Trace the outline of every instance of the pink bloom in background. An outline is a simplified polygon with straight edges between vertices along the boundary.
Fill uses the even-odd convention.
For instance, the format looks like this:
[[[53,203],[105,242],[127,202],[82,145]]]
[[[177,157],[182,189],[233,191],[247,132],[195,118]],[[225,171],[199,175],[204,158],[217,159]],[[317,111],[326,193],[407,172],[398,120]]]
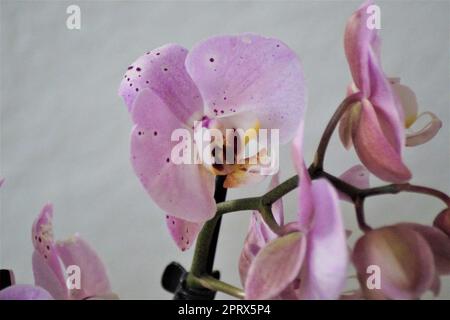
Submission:
[[[6,288],[0,291],[0,299],[75,299],[118,298],[111,290],[105,267],[100,259],[92,248],[77,234],[67,240],[54,242],[52,223],[53,211],[52,205],[46,204],[32,226],[32,240],[34,247],[34,251],[32,257],[32,263],[35,282],[35,286],[27,285],[15,285]],[[66,269],[73,265],[79,267],[80,273],[80,288],[68,289],[66,275]]]
[[[210,166],[199,164],[174,164],[171,160],[171,152],[176,143],[171,141],[171,133],[183,127],[193,134],[202,128],[232,129],[239,128],[245,130],[253,128],[280,129],[280,143],[286,143],[293,137],[299,120],[303,117],[305,105],[305,91],[302,69],[296,54],[281,41],[252,34],[242,34],[235,36],[215,36],[199,43],[189,52],[179,45],[169,44],[148,52],[130,65],[119,88],[119,93],[123,98],[131,115],[134,125],[131,135],[131,160],[136,174],[151,197],[169,216],[167,220],[170,232],[178,246],[183,250],[189,248],[204,222],[214,216],[217,207],[213,198],[215,175],[227,175],[224,187],[236,187],[255,180],[255,176],[259,176],[258,168],[236,165]],[[201,128],[194,125],[197,120]]]
[[[446,275],[450,273],[450,242],[448,236],[439,229],[414,223],[403,223],[370,231],[358,240],[354,248],[353,260],[361,286],[362,296],[371,299],[419,299],[426,291],[431,290],[436,296],[440,289],[440,275]],[[372,273],[367,272],[369,266],[378,266],[380,271],[380,287],[368,289],[367,283]]]
[[[405,125],[408,129],[418,117],[417,101],[413,92],[407,87],[400,84],[398,79],[390,79],[385,76],[381,66],[380,49],[380,39],[376,29],[368,29],[367,22],[370,18],[367,8],[372,4],[371,0],[365,2],[349,19],[346,27],[344,41],[346,55],[354,82],[349,90],[349,94],[359,91],[362,95],[362,99],[353,106],[342,118],[339,129],[341,139],[345,147],[350,148],[353,144],[359,157],[365,166],[374,174],[385,181],[396,182],[405,182],[411,178],[411,173],[403,161],[402,154],[405,144],[411,146],[423,143],[431,139],[437,132],[441,125],[440,120],[432,113],[423,113],[431,116],[431,121],[421,130],[405,135]]]

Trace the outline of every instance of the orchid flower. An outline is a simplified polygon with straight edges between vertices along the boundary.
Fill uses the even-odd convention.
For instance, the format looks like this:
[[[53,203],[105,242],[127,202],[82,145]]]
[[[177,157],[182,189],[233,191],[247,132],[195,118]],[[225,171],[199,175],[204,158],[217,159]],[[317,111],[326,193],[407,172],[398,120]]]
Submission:
[[[245,164],[229,164],[217,165],[205,162],[201,164],[176,164],[170,159],[176,143],[170,140],[174,130],[184,128],[194,138],[203,129],[217,129],[222,132],[226,129],[279,129],[280,143],[287,143],[295,133],[299,119],[303,117],[305,101],[304,79],[300,63],[295,53],[279,40],[251,34],[242,34],[235,36],[217,36],[198,43],[190,52],[177,44],[168,44],[146,53],[130,65],[122,80],[119,91],[127,106],[134,124],[131,135],[131,161],[136,174],[152,199],[168,214],[167,220],[170,232],[179,247],[183,250],[189,248],[204,222],[214,216],[217,207],[213,198],[215,175],[227,175],[223,187],[232,188],[254,181],[256,176],[261,175],[261,166]],[[260,157],[267,157],[267,150],[259,150],[250,156],[259,164]],[[234,158],[239,158],[244,148],[234,151]],[[184,135],[180,139],[187,142],[190,138]],[[198,139],[194,139],[194,148],[198,147]],[[201,157],[204,150],[196,150]],[[186,143],[185,149],[191,148],[191,144]],[[219,145],[223,152],[226,146]],[[224,133],[223,142],[228,139]]]
[[[250,223],[243,249],[240,256],[239,265],[239,271],[242,284],[245,284],[246,278],[248,273],[248,269],[255,257],[263,247],[271,241],[276,239],[278,235],[270,229],[270,228],[264,221],[258,211],[253,211],[251,216]],[[339,178],[343,181],[361,189],[369,187],[369,174],[367,169],[361,165],[355,165],[343,173]],[[272,211],[275,220],[280,226],[284,226],[284,219],[282,197],[272,205]],[[270,190],[277,186],[279,178],[278,175],[274,175],[270,184]],[[351,199],[346,195],[338,191],[338,198],[351,203]],[[351,232],[347,230],[347,235]]]
[[[338,203],[338,194],[326,179],[311,180],[305,166],[302,157],[303,124],[301,124],[293,144],[294,159],[299,175],[299,197],[300,201],[297,221],[284,225],[280,234],[275,234],[265,231],[267,227],[253,215],[251,227],[240,261],[240,274],[245,287],[246,299],[267,299],[271,298],[296,299],[334,299],[339,297],[345,283],[348,260],[348,249],[346,243],[346,235]],[[281,223],[279,208],[276,215]],[[333,251],[333,255],[328,254]]]
[[[43,208],[41,212],[33,224],[32,231],[32,240],[34,247],[34,251],[32,257],[32,265],[35,282],[35,286],[29,285],[14,285],[6,288],[0,291],[0,299],[109,299],[118,297],[111,290],[105,267],[95,252],[86,241],[85,241],[77,234],[67,240],[55,242],[53,235],[52,221],[53,213],[53,208],[51,204],[47,204]],[[80,271],[80,285],[78,289],[76,286],[69,286],[71,279],[65,277],[68,266],[77,266]]]
[[[436,296],[439,292],[440,286],[439,275],[450,274],[450,239],[446,234],[437,228],[413,223],[401,223],[396,225],[384,227],[370,231],[358,240],[353,250],[353,260],[361,286],[363,297],[373,299],[419,299],[426,291],[431,290]],[[369,266],[377,266],[380,271],[380,285],[369,289],[368,283],[371,273],[367,272]]]
[[[405,143],[404,120],[404,111],[388,79],[381,68],[380,51],[380,40],[376,29],[368,29],[367,22],[370,17],[366,10],[373,2],[368,0],[352,15],[347,23],[344,42],[346,55],[350,68],[354,83],[349,89],[350,93],[359,91],[362,97],[344,115],[340,123],[340,137],[345,147],[349,148],[353,144],[358,155],[363,164],[373,173],[381,179],[392,182],[405,182],[411,178],[411,173],[403,162],[402,153]]]

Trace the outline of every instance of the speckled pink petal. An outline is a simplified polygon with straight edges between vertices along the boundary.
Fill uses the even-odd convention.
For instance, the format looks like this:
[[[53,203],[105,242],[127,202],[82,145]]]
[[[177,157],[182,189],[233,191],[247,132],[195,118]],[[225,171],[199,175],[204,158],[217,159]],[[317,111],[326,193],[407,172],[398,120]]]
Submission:
[[[148,52],[139,58],[129,66],[119,87],[119,95],[122,96],[129,110],[132,111],[133,103],[140,91],[147,89],[152,90],[165,104],[180,121],[187,123],[192,121],[194,116],[197,120],[201,119],[203,111],[203,103],[197,88],[188,74],[185,68],[185,61],[188,51],[184,48],[175,44],[168,44]]]
[[[415,146],[423,144],[427,142],[433,138],[439,131],[442,126],[442,121],[434,114],[430,112],[424,112],[416,118],[418,119],[426,114],[430,117],[430,121],[421,129],[414,132],[408,132],[406,136],[406,146]]]
[[[190,52],[186,60],[186,66],[189,73],[198,87],[205,102],[206,111],[209,116],[234,117],[237,122],[245,118],[250,126],[258,119],[261,128],[273,128],[280,129],[280,141],[284,143],[291,139],[295,133],[299,119],[303,118],[306,104],[306,94],[302,68],[298,58],[294,52],[278,39],[268,38],[248,33],[235,36],[215,36],[199,43]]]
[[[448,236],[443,232],[437,228],[419,224],[415,223],[401,223],[400,226],[408,227],[417,232],[427,241],[433,253],[434,259],[436,266],[436,271],[440,274],[447,275],[445,274],[450,274],[450,240]]]
[[[370,175],[368,170],[362,165],[355,165],[349,169],[339,176],[340,179],[349,184],[355,187],[362,189],[369,188],[370,185],[369,182]],[[351,199],[345,194],[339,191],[338,190],[339,199],[347,201],[351,201]]]
[[[51,294],[53,298],[59,300],[63,300],[68,299],[68,291],[64,279],[61,281],[55,272],[55,269],[51,268],[49,264],[47,259],[43,258],[45,257],[35,250],[32,256],[32,265],[35,284],[36,285],[45,289]],[[60,260],[56,260],[58,264],[60,264]],[[58,270],[62,270],[62,266],[60,266]],[[56,251],[55,245],[52,250]]]
[[[75,299],[83,299],[97,296],[101,296],[110,292],[111,290],[105,267],[101,260],[91,246],[78,235],[76,235],[71,238],[64,241],[58,242],[57,247],[60,257],[66,268],[72,265],[76,265],[80,268],[81,276],[81,285],[80,289],[70,289],[70,298]]]
[[[295,232],[276,239],[272,241],[259,252],[250,267],[245,285],[245,295],[246,299],[269,299],[275,297],[283,291],[299,274],[305,254],[306,242],[302,233]]]
[[[348,261],[348,249],[346,241],[347,238],[342,217],[337,194],[332,185],[326,179],[319,179],[312,182],[312,194],[314,206],[314,220],[311,229],[307,234],[307,251],[301,276],[300,293],[300,297],[304,299],[338,299],[345,285],[346,276]]]
[[[204,223],[197,223],[177,218],[173,216],[167,215],[166,218],[166,222],[169,232],[176,244],[180,250],[184,251],[190,248],[194,242],[202,228]]]
[[[178,118],[174,116],[163,100],[150,90],[143,90],[136,99],[133,108],[132,117],[135,124],[131,134],[131,161],[136,174],[144,187],[152,198],[158,205],[163,210],[178,218],[194,222],[203,222],[213,217],[216,210],[216,205],[213,198],[214,190],[214,176],[207,171],[203,165],[189,164],[175,164],[171,159],[172,150],[180,141],[171,142],[171,137],[174,130],[184,128],[188,130]],[[190,134],[187,130],[186,136]]]
[[[0,300],[53,300],[52,296],[47,291],[42,288],[30,285],[21,284],[17,284],[6,288],[0,291]]]
[[[33,254],[33,268],[36,284],[46,289],[57,299],[65,298],[65,279],[59,258],[59,255],[55,247],[52,225],[53,211],[53,206],[50,204],[46,204],[41,211],[39,215],[34,222],[32,228],[32,240],[35,250]]]
[[[395,226],[391,226],[371,231],[367,233],[357,241],[353,253],[353,261],[363,290],[368,298],[409,299],[416,299],[431,288],[435,274],[435,268],[433,258],[433,254],[426,240],[418,233],[407,227]],[[367,289],[367,280],[373,273],[367,272],[367,268],[372,265],[378,266],[380,271],[381,289]]]
[[[411,178],[411,174],[408,168],[404,164],[401,156],[392,146],[385,136],[382,128],[379,123],[377,115],[373,106],[368,100],[364,99],[360,110],[360,116],[359,120],[353,128],[352,137],[355,149],[360,159],[367,169],[381,179],[386,181],[398,183],[407,181]]]

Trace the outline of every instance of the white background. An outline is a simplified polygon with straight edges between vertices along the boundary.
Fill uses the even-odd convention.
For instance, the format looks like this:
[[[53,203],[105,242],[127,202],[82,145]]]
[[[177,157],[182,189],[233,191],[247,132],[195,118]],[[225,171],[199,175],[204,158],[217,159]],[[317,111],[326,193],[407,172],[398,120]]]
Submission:
[[[117,95],[117,88],[127,66],[144,52],[169,42],[179,43],[190,49],[197,41],[216,34],[240,33],[249,31],[279,38],[297,52],[303,62],[309,96],[305,140],[306,160],[310,162],[321,133],[334,109],[342,99],[350,77],[342,46],[345,22],[359,2],[318,1],[258,2],[173,2],[102,1],[76,2],[81,8],[81,30],[71,32],[65,25],[67,6],[75,2],[1,1],[1,175],[7,179],[1,190],[0,268],[13,268],[19,283],[32,283],[30,229],[34,219],[47,200],[55,204],[55,237],[62,239],[77,231],[95,247],[107,266],[113,288],[122,298],[165,299],[172,297],[160,287],[160,276],[167,263],[175,259],[188,268],[193,251],[180,253],[165,230],[164,214],[149,198],[132,171],[129,161],[129,133],[132,125],[124,104]],[[437,188],[449,193],[450,172],[449,167],[449,3],[441,1],[380,2],[382,11],[383,66],[388,75],[397,76],[416,91],[421,109],[435,112],[445,123],[438,136],[426,145],[406,150],[405,160],[415,175],[412,182]],[[442,205],[437,201],[420,195],[381,196],[367,202],[368,223],[377,226],[408,220],[430,224]],[[223,222],[216,265],[225,280],[239,286],[237,262],[248,224],[248,212],[227,215]],[[346,152],[334,135],[326,162],[326,170],[338,174],[357,162],[354,151]],[[294,173],[288,148],[283,148],[281,176],[286,179]],[[267,188],[265,183],[260,186],[231,191],[229,198],[260,194]],[[359,236],[350,204],[342,204],[347,228],[355,230],[352,241]],[[292,218],[296,211],[296,196],[294,191],[286,199],[286,212]],[[443,283],[442,298],[450,298],[450,282],[448,277]],[[373,185],[381,183],[372,178]]]

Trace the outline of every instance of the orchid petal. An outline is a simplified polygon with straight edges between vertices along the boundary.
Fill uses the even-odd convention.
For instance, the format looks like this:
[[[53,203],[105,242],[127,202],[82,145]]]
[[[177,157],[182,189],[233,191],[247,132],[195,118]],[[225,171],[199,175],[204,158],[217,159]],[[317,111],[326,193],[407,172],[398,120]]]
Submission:
[[[401,223],[400,226],[404,226],[412,229],[420,234],[428,243],[433,253],[435,263],[438,274],[450,274],[450,240],[448,236],[443,232],[437,228],[423,225],[415,223]]]
[[[18,284],[6,288],[0,291],[0,300],[53,300],[52,295],[44,289],[36,286],[20,284]]]
[[[354,248],[353,257],[353,261],[357,270],[362,289],[369,298],[410,299],[416,299],[429,289],[433,281],[435,270],[433,258],[433,254],[428,244],[420,234],[407,227],[397,226],[393,226],[370,231],[358,240]],[[380,276],[381,285],[380,289],[375,288],[369,289],[367,284],[372,273],[368,272],[368,266],[378,266],[381,273]]]
[[[249,269],[254,259],[261,249],[263,247],[268,243],[261,232],[261,225],[264,223],[261,218],[258,212],[254,211],[251,216],[249,228],[239,260],[239,273],[242,285],[245,285]]]
[[[442,121],[434,114],[430,112],[422,112],[417,118],[417,119],[425,115],[429,115],[431,119],[423,128],[415,132],[407,133],[406,138],[406,146],[415,146],[426,143],[434,137],[438,132],[442,126]]]
[[[301,232],[295,232],[276,239],[272,241],[259,252],[250,267],[246,281],[245,286],[246,299],[267,299],[275,297],[280,293],[298,276],[305,254],[306,242]]]
[[[267,129],[274,128],[280,130],[280,141],[284,143],[291,139],[298,125],[298,120],[304,117],[306,95],[302,68],[296,54],[281,41],[252,34],[243,34],[235,36],[218,36],[210,38],[196,45],[187,56],[186,65],[188,72],[198,87],[205,102],[207,115],[211,117],[218,116],[223,119],[228,116],[239,122],[242,129],[243,118],[249,126],[258,120],[262,127]]]
[[[190,77],[187,73],[185,66],[185,60],[188,53],[187,49],[175,44],[167,44],[144,54],[129,66],[119,87],[119,95],[122,96],[130,112],[132,112],[133,105],[136,98],[141,91],[145,89],[152,90],[164,103],[169,110],[182,122],[192,124],[194,114],[200,120],[203,110],[203,103],[199,91]]]
[[[416,120],[418,112],[418,105],[416,96],[414,92],[408,87],[400,83],[400,78],[390,78],[391,85],[394,92],[399,99],[404,112],[405,120],[405,128],[409,128]]]
[[[357,188],[362,189],[369,188],[370,184],[369,183],[369,179],[370,175],[368,169],[361,165],[355,165],[349,169],[339,176],[340,179],[349,184]],[[351,201],[351,199],[345,194],[339,191],[338,190],[339,199],[347,201]]]
[[[367,97],[370,93],[369,71],[368,64],[370,51],[379,52],[379,36],[376,28],[370,29],[367,26],[367,22],[370,17],[367,11],[368,6],[372,5],[374,1],[366,1],[358,10],[354,12],[347,22],[344,37],[344,44],[345,52],[355,84],[362,92]]]
[[[133,167],[142,184],[152,198],[162,210],[176,217],[194,222],[203,222],[213,217],[216,210],[216,205],[213,198],[214,190],[214,176],[208,172],[203,166],[194,164],[175,164],[171,159],[171,153],[177,142],[170,141],[174,129],[184,128],[184,124],[175,117],[165,103],[155,94],[149,90],[143,90],[137,97],[134,103],[132,118],[136,124],[131,134],[131,150]],[[186,131],[187,138],[183,133],[183,139],[188,140],[190,132]]]
[[[76,234],[71,238],[57,243],[57,247],[60,257],[66,268],[73,265],[80,267],[81,283],[80,289],[71,289],[70,296],[73,299],[83,299],[102,295],[110,292],[110,286],[105,267],[96,253],[88,243]]]
[[[60,300],[64,300],[68,299],[68,291],[64,279],[61,281],[55,272],[56,269],[50,267],[49,261],[45,257],[35,250],[32,256],[32,265],[34,278],[36,286],[42,287],[50,293],[54,299]],[[55,246],[53,246],[51,251],[57,251]],[[60,266],[60,270],[62,270],[59,259],[57,261]]]
[[[353,145],[352,139],[351,135],[353,122],[352,121],[351,114],[351,110],[346,111],[339,121],[339,127],[338,129],[339,137],[345,149],[349,150]]]
[[[375,60],[372,52],[369,62],[371,94],[368,98],[376,111],[383,134],[397,153],[401,154],[403,150],[405,142],[404,121],[404,112],[399,100],[395,95],[392,89],[392,87],[382,70]]]
[[[59,255],[55,247],[53,236],[52,222],[53,214],[53,206],[50,204],[46,204],[42,209],[39,215],[34,222],[32,228],[32,240],[35,250],[33,254],[33,269],[36,285],[40,286],[48,290],[56,299],[65,298],[66,294],[65,279],[59,258]]]
[[[434,226],[442,231],[448,236],[450,237],[450,209],[447,208],[438,214],[433,223]]]
[[[166,223],[170,234],[180,250],[184,251],[190,248],[196,239],[198,234],[201,230],[203,226],[203,223],[192,222],[178,218],[173,216],[167,215],[166,218]]]
[[[338,196],[331,184],[326,179],[320,179],[312,182],[312,193],[314,204],[314,220],[311,229],[307,235],[307,250],[304,268],[301,275],[300,296],[305,299],[336,299],[340,296],[345,284],[348,261],[348,249],[346,241],[346,233],[339,206]]]
[[[310,224],[313,218],[313,212],[312,193],[311,189],[312,185],[311,179],[303,159],[303,130],[304,124],[302,119],[298,128],[297,133],[293,141],[292,146],[292,152],[294,165],[298,174],[299,178],[299,204],[298,221],[300,228],[304,231],[308,230]]]
[[[411,178],[411,174],[409,170],[404,164],[400,155],[387,140],[379,123],[378,118],[373,106],[368,100],[364,99],[360,111],[360,117],[358,123],[353,128],[353,132],[352,136],[356,151],[360,159],[363,163],[373,174],[386,181],[399,183],[407,181]]]

